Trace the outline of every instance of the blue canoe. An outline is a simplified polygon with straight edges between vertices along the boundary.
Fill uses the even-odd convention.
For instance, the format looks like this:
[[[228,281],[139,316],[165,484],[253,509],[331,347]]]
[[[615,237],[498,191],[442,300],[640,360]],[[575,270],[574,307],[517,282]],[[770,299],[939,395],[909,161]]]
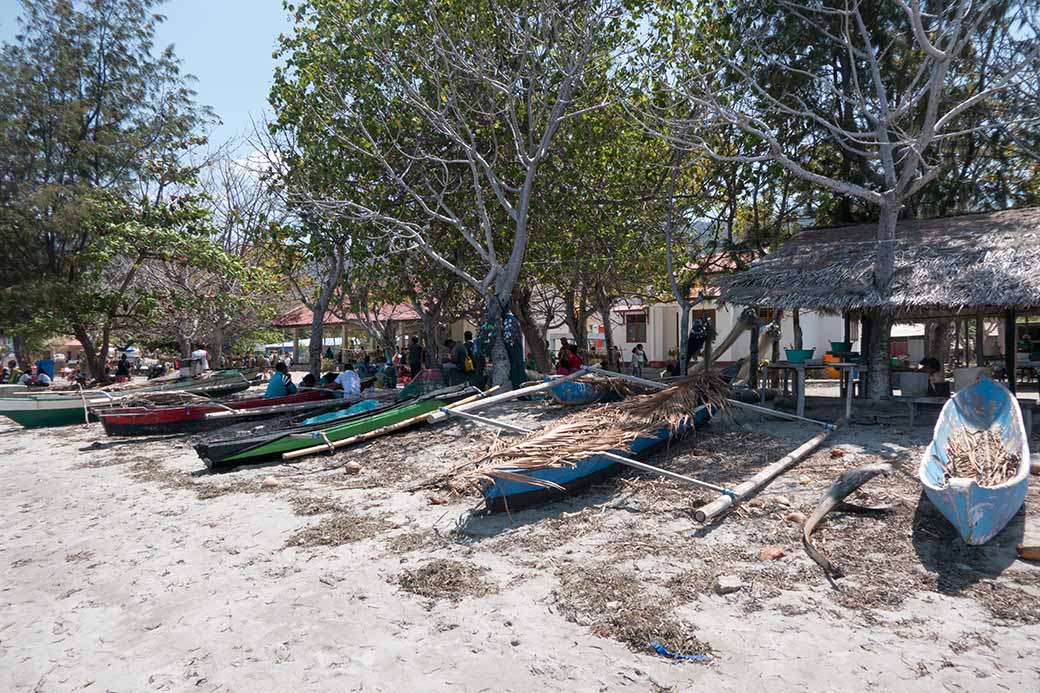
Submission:
[[[609,394],[609,387],[604,384],[576,381],[572,380],[561,383],[549,389],[548,393],[553,400],[560,404],[573,406],[578,405],[585,405],[600,402]]]
[[[1030,456],[1027,436],[1019,406],[1014,396],[1004,386],[984,377],[976,384],[959,392],[944,405],[935,428],[932,442],[923,454],[919,472],[920,480],[929,499],[954,526],[967,544],[977,545],[985,543],[999,533],[1023,505],[1027,494]],[[954,478],[944,481],[943,463],[947,462],[947,450],[950,437],[960,429],[975,431],[992,429],[998,431],[1005,446],[1020,457],[1018,474],[996,488],[979,486],[974,479]]]
[[[572,465],[531,470],[513,469],[507,471],[554,483],[565,490],[527,483],[512,479],[498,479],[493,482],[486,482],[482,489],[486,507],[491,512],[501,512],[550,502],[581,491],[596,482],[618,471],[623,465],[602,455],[593,455]],[[636,438],[627,449],[613,451],[617,454],[640,460],[666,447],[670,442],[681,438],[695,428],[707,423],[712,418],[707,406],[702,406],[693,411],[693,421],[673,433],[667,428]]]

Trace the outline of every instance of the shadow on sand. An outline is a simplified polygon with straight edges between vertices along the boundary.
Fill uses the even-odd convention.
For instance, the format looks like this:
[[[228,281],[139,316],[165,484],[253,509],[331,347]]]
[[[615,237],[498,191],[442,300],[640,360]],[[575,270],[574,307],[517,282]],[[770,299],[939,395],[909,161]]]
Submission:
[[[938,591],[945,594],[956,595],[982,580],[996,578],[1017,560],[1016,546],[1023,540],[1025,526],[1025,508],[1021,509],[998,535],[984,545],[972,547],[963,541],[954,527],[929,500],[926,494],[922,491],[914,514],[912,543],[923,567],[936,574]]]

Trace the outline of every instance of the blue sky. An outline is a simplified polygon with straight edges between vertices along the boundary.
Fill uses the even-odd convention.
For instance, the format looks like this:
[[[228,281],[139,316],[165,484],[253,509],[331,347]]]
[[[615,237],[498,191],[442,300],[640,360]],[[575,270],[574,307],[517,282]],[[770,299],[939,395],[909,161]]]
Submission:
[[[210,136],[215,144],[240,135],[248,135],[251,129],[251,116],[258,117],[264,112],[275,61],[272,56],[278,34],[289,31],[289,21],[280,0],[169,0],[159,9],[168,19],[158,28],[157,45],[163,47],[172,43],[185,71],[198,77],[194,87],[198,94],[198,101],[211,107],[223,122]],[[18,0],[0,0],[0,41],[10,41],[17,32],[16,18],[22,9]]]

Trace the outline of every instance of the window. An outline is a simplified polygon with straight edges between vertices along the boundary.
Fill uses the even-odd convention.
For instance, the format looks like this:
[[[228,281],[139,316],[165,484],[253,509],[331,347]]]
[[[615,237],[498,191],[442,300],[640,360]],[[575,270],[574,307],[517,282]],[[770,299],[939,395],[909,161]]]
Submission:
[[[625,315],[626,338],[626,342],[631,343],[646,343],[647,339],[647,315],[641,312],[639,313],[629,313]]]

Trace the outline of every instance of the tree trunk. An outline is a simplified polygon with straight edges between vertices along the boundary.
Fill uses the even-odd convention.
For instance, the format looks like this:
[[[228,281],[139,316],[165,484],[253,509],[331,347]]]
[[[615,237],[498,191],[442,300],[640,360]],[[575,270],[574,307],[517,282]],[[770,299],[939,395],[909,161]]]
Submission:
[[[186,359],[190,358],[191,352],[191,342],[185,335],[177,335],[177,341],[181,359]]]
[[[620,372],[620,364],[614,353],[613,347],[614,345],[611,321],[612,305],[604,295],[597,296],[598,311],[603,322],[604,338],[604,346],[607,356],[607,366],[609,370]]]
[[[760,357],[758,348],[760,328],[757,319],[749,331],[750,339],[749,366],[748,377],[748,387],[753,390],[757,390],[759,386],[758,380]]]
[[[928,321],[925,325],[925,339],[924,348],[925,356],[934,357],[942,364],[947,365],[949,362],[949,354],[950,340],[949,329],[951,324],[949,320],[938,320],[936,321]]]
[[[689,342],[690,324],[690,312],[691,306],[689,301],[681,300],[679,303],[680,317],[678,354],[676,355],[680,374],[684,376],[688,374],[689,365],[686,356]],[[707,347],[707,340],[704,345]]]
[[[891,393],[890,368],[891,363],[890,348],[890,338],[892,323],[892,317],[888,314],[875,310],[866,311],[866,316],[870,321],[868,356],[868,395],[871,400],[878,401],[889,398]]]
[[[492,384],[505,391],[511,390],[509,359],[504,337],[502,309],[497,297],[493,296],[488,299],[487,318],[493,327],[494,339],[491,355],[492,361]]]
[[[550,355],[545,339],[545,335],[541,330],[541,326],[536,323],[531,316],[530,305],[530,291],[526,289],[521,289],[515,292],[513,302],[513,311],[518,319],[537,369],[543,373],[550,373],[552,369]]]
[[[104,369],[104,359],[99,361],[96,346],[85,326],[80,324],[73,324],[73,330],[74,334],[83,348],[83,358],[86,362],[87,370],[90,377],[94,379],[98,379],[103,375]]]
[[[886,291],[889,287],[894,271],[894,255],[897,219],[900,207],[890,193],[885,193],[880,208],[877,236],[877,247],[874,268],[874,287],[880,291]]]

